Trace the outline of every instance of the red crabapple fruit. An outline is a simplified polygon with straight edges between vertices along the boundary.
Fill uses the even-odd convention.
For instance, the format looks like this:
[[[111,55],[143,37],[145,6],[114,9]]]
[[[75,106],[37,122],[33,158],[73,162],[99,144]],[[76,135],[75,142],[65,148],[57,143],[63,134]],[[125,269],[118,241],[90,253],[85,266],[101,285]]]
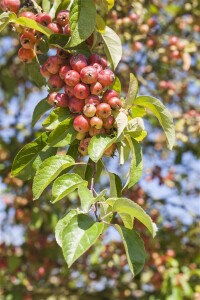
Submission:
[[[79,132],[84,133],[88,132],[90,128],[90,123],[88,118],[82,115],[78,115],[80,116],[76,116],[73,123],[74,129]]]

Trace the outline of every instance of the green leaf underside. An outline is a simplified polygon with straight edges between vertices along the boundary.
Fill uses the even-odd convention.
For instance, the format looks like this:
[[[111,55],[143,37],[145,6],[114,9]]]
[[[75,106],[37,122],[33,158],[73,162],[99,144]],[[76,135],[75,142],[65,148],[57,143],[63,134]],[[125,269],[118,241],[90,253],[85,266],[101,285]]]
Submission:
[[[112,212],[112,207],[105,202],[106,203],[100,203],[100,216],[102,220],[108,223],[112,222],[111,221],[113,216],[113,214],[109,214]]]
[[[144,129],[144,123],[142,118],[138,117],[135,118],[130,120],[127,125],[125,129],[125,134],[129,134],[130,136],[138,141],[141,141],[146,137],[147,133]]]
[[[127,109],[131,107],[132,106],[135,99],[137,95],[138,91],[138,82],[135,76],[131,73],[130,76],[129,88],[128,91],[125,103],[125,108],[127,108]]]
[[[104,44],[104,49],[107,57],[111,64],[115,70],[118,64],[121,59],[122,55],[122,48],[121,41],[119,37],[110,27],[106,26],[105,31],[102,35],[103,42]]]
[[[124,111],[114,112],[115,121],[117,125],[117,140],[121,140],[120,139],[124,130],[128,123],[128,120],[127,116]]]
[[[96,203],[100,201],[105,201],[105,198],[104,198],[107,192],[107,189],[105,189],[99,193],[96,197],[97,198],[93,198],[92,203],[92,204]]]
[[[137,232],[119,225],[115,225],[115,227],[119,233],[122,239],[125,248],[128,264],[130,268],[131,272],[133,276],[137,275],[143,268],[144,267],[146,254],[145,253],[144,243]]]
[[[150,217],[139,205],[135,203],[131,200],[127,198],[110,198],[105,202],[108,204],[112,206],[113,213],[114,212],[129,214],[132,218],[135,218],[145,225],[152,235],[154,237],[156,233],[157,229],[156,225],[153,222]]]
[[[47,98],[45,98],[41,100],[36,106],[33,113],[32,120],[32,127],[34,127],[38,120],[42,117],[44,113],[52,108],[52,106],[47,102]]]
[[[54,183],[52,189],[52,203],[54,203],[62,199],[75,190],[81,185],[83,185],[87,186],[87,181],[83,180],[80,176],[74,173],[69,173],[71,174],[65,174],[57,178]]]
[[[135,140],[128,137],[126,137],[127,140],[131,149],[132,155],[129,172],[128,174],[126,183],[123,189],[127,188],[126,187],[130,188],[131,187],[141,178],[143,169],[143,168],[142,149],[139,143]]]
[[[105,150],[108,148],[115,142],[116,138],[112,138],[108,136],[102,135],[97,135],[93,137],[92,138],[89,145],[88,150],[89,155],[92,161],[97,162],[102,156]]]
[[[80,185],[78,188],[78,194],[80,198],[81,203],[81,207],[83,211],[88,212],[92,203],[93,203],[93,197],[91,191],[84,185]]]
[[[19,151],[14,160],[11,173],[12,176],[16,176],[20,174],[23,170],[25,172],[28,168],[40,154],[42,150],[44,150],[47,145],[46,143],[48,136],[48,134],[47,133],[43,133],[36,139],[30,143],[26,145]]]
[[[175,142],[175,130],[173,122],[173,119],[170,112],[169,111],[161,102],[161,101],[153,97],[149,96],[138,96],[134,101],[134,105],[136,105],[144,107],[148,109],[156,116],[160,123],[163,129],[167,139],[169,149],[171,150],[172,149]]]
[[[115,80],[111,88],[111,89],[115,90],[119,95],[121,92],[121,83],[118,77],[115,77]]]
[[[95,5],[93,0],[74,0],[71,7],[70,12],[69,19],[69,23],[71,31],[72,32],[71,39],[68,46],[72,47],[77,45],[84,41],[92,34],[95,29],[96,21],[96,10]]]
[[[110,197],[119,197],[121,196],[122,184],[120,177],[117,174],[109,172],[108,175],[109,173],[110,181]]]
[[[130,153],[130,147],[128,141],[126,139],[122,140],[119,144],[118,142],[117,147],[119,154],[119,159],[120,165],[122,165],[128,160]]]
[[[68,109],[59,107],[59,108],[54,109],[42,124],[44,128],[48,130],[52,130],[56,128],[61,122],[70,117],[70,113]]]
[[[46,84],[46,81],[41,74],[40,70],[40,66],[36,59],[35,59],[30,63],[26,64],[26,69],[28,76],[29,79],[39,87],[41,87]]]
[[[102,232],[104,226],[103,223],[94,222],[89,216],[82,214],[73,217],[70,221],[67,227],[63,230],[62,235],[62,248],[64,257],[69,267],[84,253],[94,244]]]
[[[128,214],[126,213],[118,213],[123,222],[125,227],[129,229],[133,229],[134,218]]]
[[[66,215],[61,219],[60,219],[56,225],[55,232],[55,237],[56,241],[61,248],[62,246],[62,233],[65,228],[69,223],[72,218],[73,217],[78,214],[77,210],[73,209],[75,210],[68,211],[70,212]]]
[[[34,200],[38,199],[46,187],[64,170],[69,167],[75,164],[75,162],[73,158],[69,156],[57,155],[54,156],[47,159],[41,164],[39,169],[35,176],[33,181],[33,185],[32,189],[33,189]]]
[[[71,118],[67,118],[59,124],[50,134],[48,140],[48,144],[53,147],[63,147],[72,143],[76,138],[77,133],[73,127],[72,125],[73,121]]]

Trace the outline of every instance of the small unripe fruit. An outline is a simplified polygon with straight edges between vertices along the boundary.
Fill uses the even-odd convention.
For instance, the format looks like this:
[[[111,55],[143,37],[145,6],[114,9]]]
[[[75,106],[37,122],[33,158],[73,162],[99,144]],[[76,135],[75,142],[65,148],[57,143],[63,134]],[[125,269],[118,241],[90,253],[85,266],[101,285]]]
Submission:
[[[79,140],[83,140],[85,138],[86,134],[87,133],[82,133],[78,132],[76,136],[76,139]]]
[[[63,62],[62,62],[61,58],[60,58],[57,56],[51,56],[46,60],[45,64],[48,71],[52,74],[56,74],[58,73],[61,66]]]
[[[108,118],[104,119],[103,120],[103,126],[105,129],[109,129],[113,128],[113,125],[115,121],[114,117],[110,115]]]
[[[89,95],[85,100],[85,104],[94,104],[96,106],[100,104],[101,102],[100,98],[96,95]]]
[[[90,92],[88,85],[87,85],[83,83],[78,83],[74,88],[74,96],[77,97],[77,98],[82,100],[87,98],[89,96]]]
[[[173,36],[169,37],[169,43],[172,45],[177,45],[177,44],[179,40],[177,36]]]
[[[52,22],[52,18],[46,13],[39,13],[36,17],[36,22],[37,22],[44,26],[48,26],[48,24]]]
[[[101,119],[108,118],[111,114],[111,108],[109,104],[105,103],[101,103],[97,106],[97,110],[96,113],[98,117],[103,118]]]
[[[113,110],[118,110],[122,107],[123,103],[122,102],[119,98],[115,97],[111,98],[108,102],[108,103]]]
[[[102,85],[98,82],[94,82],[96,83],[91,84],[90,88],[90,92],[94,95],[100,95],[102,93],[103,89]]]
[[[104,93],[102,98],[104,102],[108,103],[109,100],[114,97],[118,97],[118,93],[114,90],[108,89],[110,90],[108,90]]]
[[[133,43],[132,48],[134,51],[138,51],[142,50],[143,46],[141,42],[137,41]]]
[[[89,119],[86,117],[82,115],[78,115],[80,116],[75,117],[73,124],[75,130],[81,133],[85,133],[89,131],[90,127]]]
[[[91,66],[87,66],[82,69],[80,73],[80,77],[82,81],[83,82],[87,84],[91,84],[96,82],[98,77],[98,73],[96,69],[97,68],[95,68]]]
[[[114,73],[110,70],[108,69],[107,69],[100,71],[98,74],[98,80],[104,87],[112,85],[114,83],[115,77]]]
[[[74,88],[67,85],[65,87],[65,93],[69,96],[67,97],[72,97],[74,94]]]
[[[28,49],[33,49],[34,47],[35,42],[36,40],[33,33],[32,33],[28,31],[24,31],[20,36],[20,42],[23,48]]]
[[[80,76],[78,72],[73,70],[69,70],[66,75],[64,79],[65,83],[68,85],[73,87],[78,84],[80,80]]]
[[[151,27],[152,27],[156,26],[157,22],[158,21],[154,18],[150,18],[149,20],[148,18],[147,24]]]
[[[62,80],[64,80],[65,77],[68,71],[72,69],[68,66],[65,65],[61,67],[59,71],[59,75]]]
[[[68,106],[69,108],[72,113],[81,113],[83,110],[84,105],[84,101],[82,101],[79,99],[73,96],[70,99],[69,97]]]
[[[147,24],[141,24],[139,27],[140,32],[146,34],[149,32],[149,25]]]
[[[18,54],[19,59],[23,62],[28,63],[33,62],[31,61],[35,58],[35,54],[33,50],[31,49],[26,49],[22,47],[22,48],[19,49]]]
[[[53,32],[57,34],[62,34],[63,33],[63,29],[62,28],[59,24],[55,22],[50,22],[52,23],[49,23],[47,27]]]
[[[51,92],[48,97],[48,98],[47,102],[51,105],[53,106],[56,104],[54,102],[57,95],[57,92]]]
[[[95,116],[90,119],[90,123],[91,127],[93,127],[97,129],[101,129],[103,127],[103,123],[102,119],[98,118],[100,117]]]
[[[91,104],[86,104],[83,109],[83,112],[86,117],[90,117],[90,118],[94,116],[96,113],[96,109],[95,105]]]
[[[57,93],[56,97],[55,95],[54,104],[58,107],[68,107],[68,98],[66,94],[62,93]]]
[[[63,28],[67,23],[68,25],[69,19],[69,11],[67,10],[63,10],[59,12],[56,18],[56,20]]]
[[[5,8],[15,13],[16,14],[17,14],[20,8],[20,0],[4,0],[3,6],[5,6]]]
[[[49,82],[52,87],[55,88],[59,89],[63,87],[64,86],[64,82],[60,77],[58,74],[51,74],[49,78]]]
[[[45,64],[43,64],[40,69],[40,71],[41,75],[45,78],[48,78],[51,74],[47,69]]]
[[[88,155],[88,148],[91,138],[86,138],[82,140],[81,139],[80,144],[78,150],[83,156]]]
[[[70,64],[73,70],[74,70],[80,73],[81,70],[88,65],[87,63],[87,59],[84,55],[80,54],[76,54],[78,55],[73,55],[70,59]]]

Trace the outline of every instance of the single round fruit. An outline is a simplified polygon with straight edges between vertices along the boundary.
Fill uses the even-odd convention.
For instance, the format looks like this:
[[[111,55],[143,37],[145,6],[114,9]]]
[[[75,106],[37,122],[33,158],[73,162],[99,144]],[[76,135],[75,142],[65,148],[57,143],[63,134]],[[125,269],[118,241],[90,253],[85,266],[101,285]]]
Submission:
[[[113,110],[119,110],[122,106],[123,104],[121,100],[117,97],[112,97],[114,98],[109,99],[108,103]]]
[[[104,128],[98,129],[94,128],[96,127],[91,127],[89,131],[89,135],[92,137],[97,135],[98,134],[105,134],[106,133]]]
[[[73,124],[75,130],[81,133],[85,133],[89,131],[90,127],[89,119],[86,117],[82,115],[78,115],[80,116],[75,117]]]
[[[82,69],[80,73],[80,77],[82,81],[83,82],[87,84],[91,84],[96,82],[98,77],[98,73],[96,69],[97,68],[95,68],[91,66],[87,66]]]
[[[31,49],[26,49],[22,47],[22,48],[19,49],[18,54],[19,59],[23,62],[28,63],[33,62],[31,61],[35,58],[35,54],[33,50]]]
[[[102,86],[106,87],[112,85],[114,83],[115,77],[114,73],[110,70],[108,69],[107,69],[100,71],[98,74],[98,80],[102,85]]]
[[[82,100],[87,98],[89,96],[90,92],[88,85],[87,85],[83,83],[78,83],[74,88],[74,96],[77,97],[77,98]]]
[[[36,17],[36,22],[37,22],[44,26],[48,26],[48,24],[52,22],[52,20],[51,16],[46,13],[39,13]]]
[[[111,114],[111,108],[109,104],[105,103],[100,103],[97,107],[96,113],[98,117],[102,118],[102,119],[106,118],[105,119],[109,117]]]
[[[110,89],[106,91],[103,95],[102,100],[107,103],[108,103],[109,100],[113,97],[118,97],[118,93],[114,90]]]
[[[54,106],[55,105],[54,101],[57,95],[57,92],[51,92],[48,97],[48,98],[47,102],[51,105]]]
[[[4,2],[3,6],[7,7],[5,8],[15,13],[16,14],[17,14],[20,8],[20,0],[4,0]]]
[[[88,148],[91,138],[84,138],[86,139],[82,139],[80,142],[78,149],[79,153],[83,155],[84,156],[88,155]]]
[[[96,68],[97,72],[99,72],[103,70],[103,68],[100,64],[96,63],[91,64],[91,66],[95,68]]]
[[[69,108],[72,113],[81,113],[83,110],[84,105],[84,101],[82,101],[79,99],[73,96],[70,99],[69,97],[68,106]]]
[[[103,127],[103,123],[102,119],[98,118],[100,117],[95,116],[90,119],[90,123],[91,127],[93,127],[97,129],[101,129]]]
[[[90,90],[91,94],[96,95],[100,95],[102,93],[103,89],[102,85],[98,81],[96,82],[92,84],[91,83]]]
[[[78,55],[73,55],[70,59],[70,64],[73,70],[74,70],[80,73],[81,70],[88,65],[87,60],[87,58],[82,54],[76,54]]]
[[[97,54],[94,53],[89,56],[89,61],[90,65],[93,65],[95,63],[100,64],[101,62],[101,57]]]
[[[103,119],[103,126],[105,129],[109,129],[113,128],[113,125],[115,121],[114,117],[111,115],[107,118],[105,119]]]
[[[67,97],[72,97],[74,94],[74,88],[67,85],[65,87],[65,93],[69,96]]]
[[[94,104],[96,106],[100,104],[101,102],[100,98],[96,95],[89,95],[85,100],[85,104]]]
[[[40,71],[41,75],[45,78],[48,78],[51,74],[47,69],[45,64],[43,64],[40,69]]]
[[[78,132],[76,136],[76,139],[79,140],[83,140],[85,138],[86,134],[87,133],[82,133]]]
[[[59,26],[59,24],[55,22],[50,22],[52,23],[49,23],[47,27],[53,32],[57,34],[62,34],[63,33],[63,29],[62,28],[60,24]]]
[[[63,87],[64,86],[64,82],[60,77],[58,74],[51,74],[49,78],[49,82],[52,87],[55,88],[59,89]]]
[[[108,67],[108,63],[106,59],[105,58],[101,58],[100,63],[103,68],[103,69]]]
[[[34,47],[34,45],[36,41],[35,37],[33,33],[28,31],[24,31],[20,36],[20,42],[23,48],[28,49],[33,49]]]
[[[63,34],[64,34],[68,36],[72,35],[71,34],[71,30],[69,24],[68,24],[64,26],[63,30]]]
[[[69,19],[69,10],[64,10],[60,11],[57,15],[56,20],[63,28],[67,23],[68,25]]]
[[[55,95],[54,104],[58,107],[68,107],[68,98],[66,94],[64,93],[57,93],[56,97]]]
[[[28,11],[24,11],[20,13],[19,16],[20,17],[27,17],[25,18],[36,20],[36,15],[32,12]]]
[[[96,112],[96,106],[92,104],[86,104],[83,109],[83,112],[86,117],[90,117],[90,118],[94,116],[95,116]]]
[[[114,153],[116,149],[116,144],[112,144],[111,146],[104,151],[104,155],[109,157],[114,155]]]
[[[73,70],[69,70],[66,75],[64,79],[65,83],[68,85],[73,87],[78,84],[80,80],[80,76],[78,72]]]
[[[59,71],[59,75],[62,80],[64,80],[66,75],[69,70],[71,70],[70,66],[66,65],[65,65],[61,67]]]
[[[51,56],[46,60],[45,64],[48,71],[52,74],[57,74],[59,71],[62,64],[63,63],[61,58],[55,55],[56,56]]]

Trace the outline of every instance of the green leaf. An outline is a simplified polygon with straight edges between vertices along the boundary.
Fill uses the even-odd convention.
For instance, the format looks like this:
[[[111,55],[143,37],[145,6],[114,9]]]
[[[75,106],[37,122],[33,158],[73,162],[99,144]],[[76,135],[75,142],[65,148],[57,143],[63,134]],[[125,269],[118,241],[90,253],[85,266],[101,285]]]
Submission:
[[[113,217],[112,208],[111,206],[106,203],[100,203],[100,219],[108,223],[110,223]]]
[[[125,227],[129,229],[133,229],[133,224],[134,218],[130,215],[126,213],[118,213],[123,222]]]
[[[83,254],[94,244],[102,232],[103,228],[103,223],[94,222],[89,216],[82,214],[73,217],[70,221],[67,227],[63,230],[62,237],[62,248],[64,257],[69,267]]]
[[[58,7],[60,6],[63,1],[61,0],[54,0],[53,3],[53,4],[50,11],[49,10],[49,15],[50,15],[52,19],[54,19],[56,15]]]
[[[33,113],[32,120],[32,127],[34,127],[38,120],[42,117],[44,113],[52,108],[52,106],[47,102],[47,98],[45,98],[41,100],[36,106]]]
[[[119,141],[123,136],[123,132],[128,123],[128,118],[125,112],[126,111],[116,111],[118,112],[114,112],[113,114],[115,118],[115,121],[117,125],[117,141]]]
[[[126,198],[109,198],[106,202],[107,204],[112,206],[112,208],[113,212],[130,214],[129,215],[133,218],[135,218],[137,219],[146,226],[148,230],[149,230],[153,237],[156,235],[157,228],[155,223],[151,220],[150,216],[142,209],[143,208],[131,200]]]
[[[123,140],[119,143],[117,143],[117,147],[119,155],[119,161],[120,165],[122,165],[128,160],[130,153],[130,147],[128,141],[125,139]]]
[[[82,179],[79,175],[72,173],[68,174],[66,174],[61,176],[56,179],[53,185],[52,192],[52,202],[54,203],[62,199],[70,193],[77,189],[79,186],[80,185],[84,184],[83,185],[87,186],[88,183]]]
[[[138,91],[138,82],[135,76],[131,73],[130,76],[129,88],[128,91],[125,103],[125,108],[128,109],[131,107],[132,107],[134,101],[137,95]]]
[[[26,145],[19,151],[14,160],[11,173],[12,176],[18,176],[22,173],[25,174],[25,178],[27,175],[27,179],[29,179],[29,176],[30,168],[32,168],[32,165],[36,159],[40,156],[42,151],[47,147],[46,143],[48,138],[48,134],[47,133],[43,133],[36,139],[30,143]]]
[[[77,133],[73,127],[72,125],[73,121],[70,116],[68,118],[61,122],[50,134],[48,140],[48,144],[53,147],[63,147],[68,145],[72,143],[76,138]]]
[[[126,137],[126,138],[129,143],[130,149],[131,147],[132,156],[131,160],[130,169],[127,177],[127,181],[123,189],[125,189],[128,185],[128,188],[132,187],[140,178],[142,175],[143,168],[142,149],[139,143],[133,139]]]
[[[61,34],[52,34],[49,39],[49,44],[53,45],[57,47],[60,47],[64,48],[67,44],[69,40],[69,37],[67,35]]]
[[[146,111],[143,107],[137,106],[133,106],[132,109],[132,116],[133,118],[138,117],[144,117],[142,116],[146,115]]]
[[[96,30],[101,33],[104,33],[105,31],[106,25],[104,20],[98,13],[96,16]]]
[[[109,172],[108,173],[110,180],[110,197],[119,197],[121,196],[122,184],[120,177],[117,174]]]
[[[20,17],[16,20],[12,20],[11,18],[11,22],[14,22],[25,27],[31,28],[36,30],[44,34],[48,37],[52,34],[52,32],[49,28],[44,26],[37,22],[31,19],[24,17]]]
[[[144,107],[148,109],[156,116],[160,123],[163,129],[167,139],[169,149],[171,150],[172,149],[175,142],[175,129],[172,116],[168,109],[161,103],[161,101],[153,97],[149,96],[140,96],[135,99],[134,104],[140,106]]]
[[[10,12],[5,12],[1,14],[0,17],[0,32],[9,24],[11,19],[13,20],[17,19],[17,17],[14,13]]]
[[[70,221],[74,216],[78,214],[77,210],[73,209],[75,210],[72,210],[68,213],[61,219],[57,222],[55,229],[55,237],[56,241],[61,248],[62,246],[62,235],[63,231],[68,225]]]
[[[71,48],[69,44],[69,47],[67,44],[64,48],[64,50],[71,51],[77,51],[75,52],[83,54],[88,57],[89,57],[89,56],[91,53],[91,51],[87,44],[84,42],[80,43],[79,45],[72,47]]]
[[[125,136],[127,134],[133,138],[138,141],[141,141],[146,137],[147,133],[144,129],[144,124],[143,119],[142,119],[138,117],[135,118],[130,120],[127,125],[124,131]]]
[[[102,12],[103,10],[104,14],[107,14],[112,7],[114,6],[115,0],[101,0],[97,2],[100,2],[100,8]]]
[[[61,2],[56,11],[56,17],[58,13],[62,10],[66,10],[68,8],[71,1],[72,0],[65,0],[61,1]]]
[[[95,29],[96,21],[96,10],[95,5],[93,0],[74,0],[74,2],[73,2],[70,10],[69,21],[70,28],[72,33],[70,43],[69,41],[69,46],[72,47],[77,45],[84,41],[92,34]]]
[[[70,113],[68,109],[60,107],[59,107],[55,109],[54,109],[42,124],[44,128],[48,130],[52,130],[56,128],[61,122],[70,117],[71,114]]]
[[[26,64],[26,72],[27,70],[29,80],[33,82],[39,87],[41,87],[46,84],[46,80],[43,77],[40,72],[40,67],[36,59],[35,59],[30,63]]]
[[[97,162],[102,156],[105,150],[111,146],[116,140],[116,138],[112,138],[108,136],[102,135],[97,135],[93,137],[92,138],[89,145],[88,150],[89,155],[92,161]]]
[[[105,197],[104,199],[105,195],[106,197],[107,189],[105,189],[99,193],[96,197],[97,198],[93,198],[92,203],[93,204],[101,201],[105,201]]]
[[[119,95],[121,92],[121,83],[118,77],[116,75],[115,80],[112,86],[111,85],[111,89],[115,90]]]
[[[122,55],[122,48],[121,41],[119,37],[110,27],[106,26],[105,32],[102,35],[102,37],[104,45],[104,49],[107,57],[111,64],[115,70],[118,64],[121,59]]]
[[[84,212],[88,212],[93,202],[93,197],[91,191],[84,185],[80,185],[78,188],[78,194],[80,198],[81,204],[81,208],[82,208]]]
[[[48,13],[50,9],[51,5],[51,2],[48,0],[42,0],[42,8],[44,11],[44,12]]]
[[[69,167],[75,164],[75,162],[73,158],[67,155],[66,156],[60,155],[56,155],[47,159],[41,164],[39,169],[35,176],[33,181],[33,185],[32,189],[33,189],[34,200],[38,199],[46,187],[64,170]]]
[[[123,226],[115,225],[115,227],[121,236],[125,249],[128,263],[130,269],[133,276],[137,275],[143,269],[145,262],[146,255],[143,240],[142,240],[137,232],[124,227]]]

